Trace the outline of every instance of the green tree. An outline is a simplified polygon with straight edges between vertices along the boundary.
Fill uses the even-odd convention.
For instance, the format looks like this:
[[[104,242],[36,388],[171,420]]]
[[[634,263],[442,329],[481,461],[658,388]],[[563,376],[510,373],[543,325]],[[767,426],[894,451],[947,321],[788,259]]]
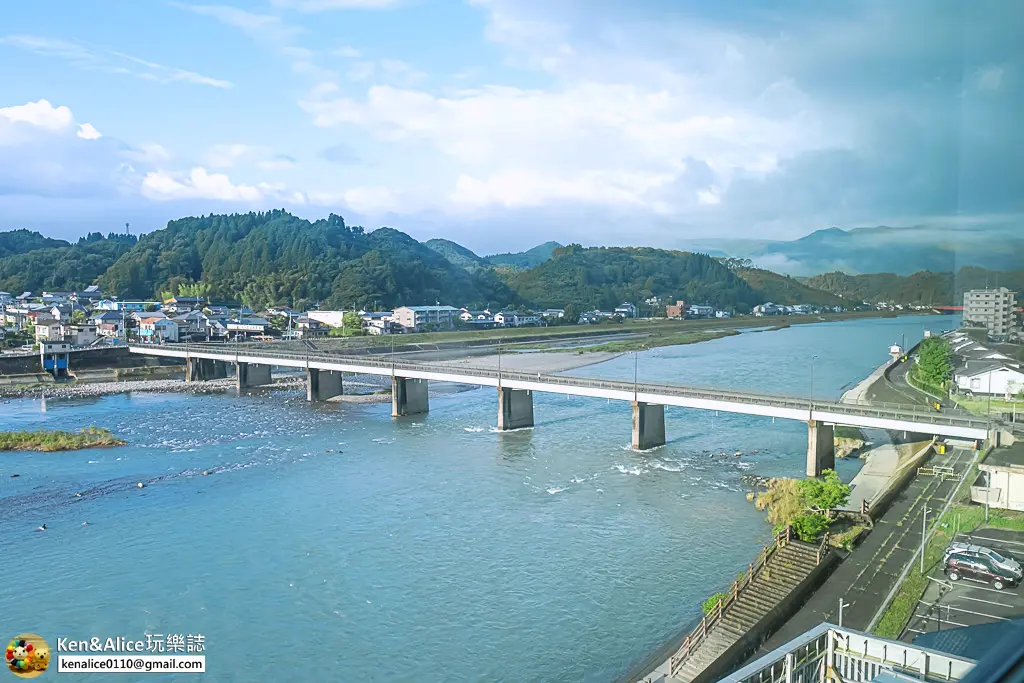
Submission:
[[[942,387],[946,381],[950,379],[952,375],[951,347],[946,340],[939,337],[930,337],[922,342],[919,348],[917,365],[915,374],[923,381],[934,386]]]
[[[824,513],[847,504],[850,493],[850,487],[842,482],[834,470],[828,469],[823,472],[821,478],[810,478],[802,480],[798,484],[804,507],[814,513]]]

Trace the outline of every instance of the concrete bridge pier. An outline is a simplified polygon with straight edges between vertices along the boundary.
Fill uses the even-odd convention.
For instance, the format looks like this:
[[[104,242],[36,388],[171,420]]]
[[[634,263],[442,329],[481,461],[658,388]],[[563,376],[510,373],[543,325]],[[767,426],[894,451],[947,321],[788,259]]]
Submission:
[[[808,425],[809,433],[806,473],[808,477],[819,477],[825,469],[835,469],[835,458],[834,425],[826,424],[817,420],[809,420]]]
[[[238,390],[255,387],[272,383],[271,369],[270,365],[255,364],[242,362],[236,363],[236,386]]]
[[[533,396],[530,390],[521,390],[498,387],[498,430],[503,431],[534,426]]]
[[[307,400],[311,402],[325,401],[336,396],[343,394],[343,373],[312,368],[307,368]]]
[[[632,448],[636,450],[647,450],[666,444],[664,416],[664,406],[635,401],[632,404]]]
[[[428,386],[428,381],[423,379],[392,377],[392,416],[397,417],[425,413],[429,411]]]
[[[187,382],[205,381],[209,380],[226,378],[228,375],[228,363],[212,359],[196,358],[187,358],[185,378]]]

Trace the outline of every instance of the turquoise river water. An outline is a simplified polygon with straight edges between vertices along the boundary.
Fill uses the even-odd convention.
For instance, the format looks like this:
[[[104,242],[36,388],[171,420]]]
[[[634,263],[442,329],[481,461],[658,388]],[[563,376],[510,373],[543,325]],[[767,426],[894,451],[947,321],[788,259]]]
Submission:
[[[497,434],[494,390],[433,394],[429,415],[392,420],[388,404],[307,405],[296,390],[247,395],[142,394],[56,401],[21,399],[0,403],[0,429],[107,427],[129,441],[128,447],[51,454],[0,453],[0,577],[1,638],[32,631],[50,640],[164,634],[205,635],[208,679],[219,681],[612,681],[695,619],[703,598],[728,584],[771,534],[762,514],[744,499],[743,474],[802,476],[806,445],[805,424],[672,408],[666,409],[667,446],[649,453],[631,452],[629,404],[555,395],[535,396],[536,428]],[[951,326],[950,317],[909,317],[794,326],[639,354],[639,379],[807,396],[813,354],[815,396],[836,398],[885,360],[889,344]],[[631,380],[635,360],[629,355],[568,373]],[[161,674],[144,680],[190,680],[196,676]],[[102,674],[78,674],[81,682],[107,680]],[[845,479],[859,466],[853,462],[839,465]]]

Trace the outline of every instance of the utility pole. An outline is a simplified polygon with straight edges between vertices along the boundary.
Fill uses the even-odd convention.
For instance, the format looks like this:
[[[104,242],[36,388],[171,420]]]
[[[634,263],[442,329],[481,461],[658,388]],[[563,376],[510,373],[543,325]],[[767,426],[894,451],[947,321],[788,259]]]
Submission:
[[[922,512],[922,533],[921,546],[920,567],[920,571],[923,576],[924,572],[925,546],[927,531],[926,523],[927,519],[927,515],[930,510],[926,505]]]

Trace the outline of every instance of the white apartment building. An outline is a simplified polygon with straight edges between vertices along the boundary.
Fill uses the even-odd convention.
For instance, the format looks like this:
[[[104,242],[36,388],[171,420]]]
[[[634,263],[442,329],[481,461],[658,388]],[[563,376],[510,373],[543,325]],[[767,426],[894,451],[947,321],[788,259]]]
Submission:
[[[1014,316],[1016,305],[1016,293],[1011,291],[1004,287],[994,289],[964,291],[963,312],[963,320],[980,324],[987,328],[989,334],[995,336],[1004,336],[1010,333],[1014,326]]]

